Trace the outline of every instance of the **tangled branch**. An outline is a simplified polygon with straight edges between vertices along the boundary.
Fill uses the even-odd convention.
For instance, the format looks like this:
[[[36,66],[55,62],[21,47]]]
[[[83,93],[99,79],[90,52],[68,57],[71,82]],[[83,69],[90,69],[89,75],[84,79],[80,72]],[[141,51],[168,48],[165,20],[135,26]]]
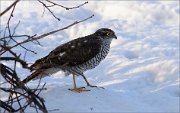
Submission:
[[[13,30],[12,28],[11,23],[17,4],[21,0],[16,0],[0,14],[0,17],[5,14],[10,10],[11,10],[9,17],[7,20],[7,23],[4,30],[0,33],[5,35],[3,37],[1,34],[0,43],[0,59],[3,63],[0,63],[0,77],[2,77],[4,81],[0,85],[0,91],[8,94],[9,95],[7,99],[5,100],[0,100],[0,107],[4,109],[4,112],[25,112],[26,108],[31,107],[32,107],[38,112],[40,111],[44,113],[47,113],[48,111],[45,105],[44,101],[45,100],[38,95],[44,90],[46,90],[45,85],[47,84],[39,85],[42,84],[40,78],[38,85],[34,88],[29,88],[28,86],[21,82],[21,79],[20,79],[16,69],[17,67],[17,62],[21,64],[22,67],[21,70],[26,69],[31,70],[29,66],[28,60],[27,62],[25,59],[27,51],[36,54],[36,52],[24,46],[24,44],[31,43],[41,45],[39,41],[38,40],[58,32],[69,28],[75,25],[83,22],[93,17],[95,15],[92,15],[88,17],[81,20],[75,21],[72,23],[64,27],[56,29],[57,30],[50,30],[47,32],[41,35],[37,36],[36,34],[32,35],[24,34],[16,35],[16,31],[18,27],[21,23],[19,20]],[[74,9],[76,9],[88,3],[89,2],[84,2],[84,3],[77,6],[71,7],[67,7],[60,4],[58,4],[49,0],[44,0],[47,2],[45,2],[41,0],[36,0],[40,3],[50,12],[50,14],[60,21],[60,18],[57,17],[51,9],[51,7],[57,6],[63,8],[67,10]],[[19,53],[14,51],[15,47],[20,47],[20,49],[25,50],[25,53],[21,52]],[[14,65],[12,66],[11,66],[7,64],[5,65],[4,61],[9,61]],[[17,41],[16,37],[24,39],[21,41]],[[24,59],[22,58],[22,54],[24,54]],[[3,87],[4,84],[7,87]],[[7,53],[9,54],[4,54]]]
[[[8,84],[12,85],[11,86],[10,88],[4,88],[0,87],[1,90],[9,93],[9,98],[6,102],[2,102],[1,108],[6,108],[7,111],[12,112],[16,112],[20,110],[23,111],[29,106],[32,105],[37,106],[39,110],[43,111],[44,113],[48,111],[47,110],[45,106],[44,101],[40,96],[39,98],[39,93],[42,91],[44,86],[37,93],[38,86],[37,89],[33,90],[30,89],[23,84],[21,82],[15,71],[3,64],[0,64],[0,72],[1,74]],[[17,102],[19,106],[19,108],[16,108],[16,109],[12,107],[15,102]],[[21,105],[23,104],[19,101],[23,99],[26,99],[25,105]],[[19,87],[21,87],[21,92],[20,92],[16,90]],[[12,103],[11,104],[11,105],[8,104]],[[15,97],[13,96],[16,95]],[[21,93],[22,92],[24,93]]]
[[[52,5],[48,5],[40,0],[38,0],[44,7],[44,9],[46,9],[50,12],[53,17],[59,21],[62,20],[56,16],[50,8],[56,6],[58,6],[67,10],[69,10],[79,8],[88,3],[89,2],[84,2],[84,3],[77,6],[71,7],[67,7],[60,4],[58,4],[54,2],[49,0],[44,0],[47,2],[51,4]],[[45,11],[46,10],[44,10],[43,15]]]

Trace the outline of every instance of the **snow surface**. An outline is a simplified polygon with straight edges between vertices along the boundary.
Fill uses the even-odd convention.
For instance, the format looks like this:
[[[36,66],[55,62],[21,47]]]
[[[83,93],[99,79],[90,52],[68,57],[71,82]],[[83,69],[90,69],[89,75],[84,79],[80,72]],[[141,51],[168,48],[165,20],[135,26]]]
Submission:
[[[86,5],[78,9],[68,11],[57,7],[53,9],[61,19],[60,23],[51,15],[46,11],[43,17],[42,15],[43,7],[35,1],[23,1],[17,5],[17,7],[12,24],[16,25],[20,17],[21,22],[17,34],[25,33],[26,34],[39,34],[65,26],[77,20],[83,19],[95,13],[95,17],[85,22],[72,27],[66,30],[57,33],[40,40],[43,46],[28,44],[24,45],[39,53],[36,55],[27,52],[26,60],[31,63],[40,58],[46,55],[52,50],[59,45],[75,38],[87,35],[94,32],[98,29],[104,27],[110,28],[114,30],[118,38],[112,42],[110,52],[105,60],[96,68],[85,73],[86,76],[91,84],[103,87],[106,89],[85,87],[91,90],[90,92],[78,93],[71,92],[67,89],[73,87],[72,76],[64,77],[63,73],[59,72],[49,77],[44,78],[43,81],[48,84],[44,87],[48,88],[40,94],[45,99],[45,103],[48,109],[52,112],[179,112],[180,99],[179,80],[179,16],[180,13],[178,1],[126,1],[91,1]],[[18,73],[23,80],[30,72],[21,70],[21,65],[18,65]],[[84,2],[82,1],[75,2],[71,1],[62,1],[58,2],[68,6],[73,6]],[[81,77],[76,77],[78,86],[85,86],[85,83]],[[12,1],[7,2],[1,1],[2,5],[2,9],[8,6]],[[31,81],[28,85],[31,87],[35,87],[38,83],[38,81]],[[2,19],[1,24],[5,26],[8,15],[5,15]],[[1,99],[5,99],[7,95],[1,93]],[[16,52],[23,52],[25,51],[17,47]],[[3,62],[3,64],[12,65],[7,62]],[[30,107],[27,111],[33,111]],[[16,40],[20,41],[23,39],[18,39]]]

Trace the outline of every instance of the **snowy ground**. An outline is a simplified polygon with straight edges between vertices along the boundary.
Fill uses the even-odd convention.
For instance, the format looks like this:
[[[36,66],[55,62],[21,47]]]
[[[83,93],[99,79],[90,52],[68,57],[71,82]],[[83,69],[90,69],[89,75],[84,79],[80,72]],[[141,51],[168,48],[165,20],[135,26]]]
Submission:
[[[66,30],[40,40],[43,46],[33,46],[30,44],[24,45],[38,52],[37,56],[31,53],[28,53],[27,61],[32,62],[46,55],[57,46],[68,41],[78,37],[84,36],[91,33],[100,28],[105,27],[113,29],[116,33],[118,37],[118,40],[113,40],[110,52],[107,58],[96,68],[85,73],[86,76],[92,84],[104,87],[106,89],[86,87],[91,90],[90,92],[80,93],[75,93],[66,89],[73,87],[72,76],[66,77],[60,72],[53,75],[53,76],[44,78],[43,81],[47,83],[46,87],[46,91],[42,92],[42,97],[45,99],[48,110],[53,110],[53,112],[180,112],[179,109],[180,102],[179,101],[180,96],[179,83],[179,14],[180,14],[178,1],[168,1],[150,2],[146,1],[142,2],[132,1],[112,1],[104,2],[91,1],[87,4],[79,9],[67,11],[63,9],[54,10],[58,16],[62,19],[62,23],[57,21],[46,11],[45,15],[42,17],[43,8],[35,2],[30,2],[26,1],[17,8],[15,17],[21,17],[22,21],[18,29],[18,33],[39,34],[67,25],[75,20],[83,19],[95,13],[95,17],[85,22]],[[70,1],[66,2],[59,2],[71,6],[82,3],[84,1],[75,2]],[[86,86],[82,78],[78,76],[77,81],[78,86]],[[30,72],[23,71],[18,71],[22,79]],[[36,86],[37,81],[31,81],[28,86]],[[4,17],[1,23],[3,26],[6,22]],[[5,4],[3,7],[7,6],[8,2],[1,2]],[[5,98],[6,96],[2,94],[1,98]],[[17,51],[22,51],[22,49],[17,49]],[[15,25],[18,21],[14,21]]]

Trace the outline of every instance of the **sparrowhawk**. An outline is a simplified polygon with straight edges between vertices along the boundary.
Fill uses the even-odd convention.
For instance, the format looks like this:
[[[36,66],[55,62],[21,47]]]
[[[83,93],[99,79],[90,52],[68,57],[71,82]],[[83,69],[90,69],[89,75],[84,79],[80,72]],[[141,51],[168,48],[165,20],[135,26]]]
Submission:
[[[34,72],[29,76],[23,80],[23,83],[27,83],[29,81],[33,79],[36,79],[50,75],[56,72],[61,71],[65,72],[67,75],[72,74],[73,76],[74,88],[73,88],[69,90],[77,92],[86,91],[90,91],[82,87],[78,88],[76,87],[75,76],[81,75],[87,84],[87,86],[93,87],[97,87],[92,85],[91,85],[86,78],[83,73],[88,70],[96,67],[107,55],[109,51],[111,42],[113,38],[117,39],[117,38],[113,30],[106,28],[101,28],[94,33],[80,38],[75,39],[59,46],[52,51],[46,56],[38,60],[30,67]]]

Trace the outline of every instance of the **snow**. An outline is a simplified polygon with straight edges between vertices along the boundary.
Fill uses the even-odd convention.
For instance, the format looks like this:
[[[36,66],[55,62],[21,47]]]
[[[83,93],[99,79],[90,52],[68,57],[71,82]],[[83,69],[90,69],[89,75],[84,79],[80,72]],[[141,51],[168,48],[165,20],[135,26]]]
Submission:
[[[47,90],[43,91],[41,95],[44,99],[48,110],[54,112],[179,112],[180,99],[179,78],[179,73],[180,69],[179,64],[179,2],[177,1],[97,1],[91,1],[86,5],[78,9],[65,11],[67,10],[59,8],[57,11],[57,7],[53,9],[61,19],[60,23],[51,15],[46,11],[43,17],[42,16],[43,7],[39,4],[37,2],[23,1],[23,3],[18,4],[15,17],[21,17],[21,23],[18,29],[18,34],[22,33],[33,34],[39,34],[65,26],[74,21],[86,18],[92,14],[96,16],[85,22],[72,27],[66,30],[57,33],[40,40],[43,46],[28,44],[24,45],[39,53],[35,55],[31,53],[26,53],[30,56],[26,58],[27,61],[32,63],[36,60],[46,55],[57,46],[75,38],[87,35],[96,31],[97,29],[106,27],[114,30],[118,38],[118,39],[112,41],[110,52],[103,62],[96,68],[88,71],[85,74],[91,84],[106,88],[95,88],[85,87],[91,90],[90,92],[76,93],[67,90],[73,87],[73,83],[72,76],[64,77],[63,73],[59,72],[49,77],[42,78],[42,82],[46,82],[46,86]],[[73,6],[81,3],[84,1],[59,1],[67,6]],[[22,66],[18,65],[19,73],[22,79],[26,77],[30,72],[20,70]],[[78,86],[86,86],[85,81],[80,77],[76,77]],[[38,84],[38,80],[29,82],[29,87],[34,87]],[[8,15],[5,15],[0,24],[5,25]],[[9,2],[2,1],[2,9],[8,6]],[[13,25],[17,24],[18,20],[14,18]],[[1,94],[1,98],[5,99],[7,95]],[[15,51],[22,52],[22,49],[17,48]],[[26,112],[34,110],[30,108]],[[2,62],[7,65],[7,62]]]

